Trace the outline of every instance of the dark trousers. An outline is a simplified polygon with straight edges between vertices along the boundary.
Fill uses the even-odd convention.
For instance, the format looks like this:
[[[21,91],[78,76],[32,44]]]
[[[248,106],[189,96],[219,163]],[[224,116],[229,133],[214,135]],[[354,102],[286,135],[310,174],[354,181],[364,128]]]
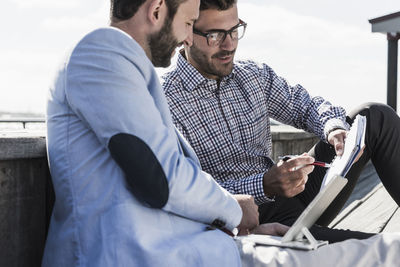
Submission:
[[[393,109],[386,105],[373,103],[367,103],[359,107],[350,113],[347,118],[347,122],[351,125],[357,113],[366,117],[367,121],[366,136],[365,141],[366,146],[362,156],[351,168],[346,177],[349,180],[347,184],[310,230],[316,239],[327,240],[331,243],[337,242],[352,238],[361,239],[367,238],[375,234],[345,230],[333,229],[326,227],[337,215],[340,211],[349,197],[355,186],[362,170],[367,162],[371,160],[382,182],[386,189],[400,207],[400,119]],[[287,225],[292,225],[305,208],[318,193],[325,173],[327,169],[316,166],[314,170],[310,175],[304,191],[298,195],[292,198],[276,197],[276,202],[266,203],[259,206],[260,219],[260,223],[277,222]],[[335,156],[334,148],[330,145],[320,140],[308,153],[317,160],[327,162],[331,162]]]

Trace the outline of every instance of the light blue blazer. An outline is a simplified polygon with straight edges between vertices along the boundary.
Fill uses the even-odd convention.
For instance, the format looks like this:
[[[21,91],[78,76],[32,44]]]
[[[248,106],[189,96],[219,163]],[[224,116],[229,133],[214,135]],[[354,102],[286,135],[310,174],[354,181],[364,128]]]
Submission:
[[[240,207],[234,198],[217,184],[210,175],[201,171],[198,159],[191,148],[175,129],[171,121],[169,109],[155,70],[142,48],[127,34],[115,28],[110,27],[96,30],[85,36],[72,51],[58,72],[49,94],[47,111],[48,153],[50,168],[56,195],[56,200],[51,220],[42,266],[97,266],[240,266],[239,252],[233,238],[219,230],[206,230],[206,225],[217,219],[225,222],[227,228],[232,229],[239,224],[242,214]],[[163,208],[153,208],[135,196],[127,183],[126,174],[110,153],[109,142],[112,137],[122,132],[143,141],[158,161],[166,178],[169,195]],[[136,179],[148,179],[139,175]],[[143,159],[135,158],[138,163]]]

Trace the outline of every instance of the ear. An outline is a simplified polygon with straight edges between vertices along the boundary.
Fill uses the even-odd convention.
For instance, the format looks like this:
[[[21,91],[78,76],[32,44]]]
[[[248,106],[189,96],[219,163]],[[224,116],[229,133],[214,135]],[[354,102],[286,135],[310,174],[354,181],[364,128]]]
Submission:
[[[156,25],[164,22],[164,17],[165,17],[167,13],[167,9],[166,5],[165,0],[150,0],[150,2],[147,15],[148,19],[149,20],[151,24]]]

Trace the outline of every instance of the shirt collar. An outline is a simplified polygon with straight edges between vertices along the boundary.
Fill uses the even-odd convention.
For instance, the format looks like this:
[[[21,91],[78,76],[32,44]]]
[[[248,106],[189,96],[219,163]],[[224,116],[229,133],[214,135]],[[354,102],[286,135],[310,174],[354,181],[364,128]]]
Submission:
[[[216,81],[211,79],[206,78],[194,67],[187,61],[180,51],[178,54],[177,67],[177,71],[182,80],[185,89],[190,91],[195,89],[199,86],[203,84],[216,84]],[[221,82],[225,82],[235,76],[235,67],[230,75],[223,77]],[[215,86],[205,86],[210,89]],[[217,86],[214,87],[217,88]]]

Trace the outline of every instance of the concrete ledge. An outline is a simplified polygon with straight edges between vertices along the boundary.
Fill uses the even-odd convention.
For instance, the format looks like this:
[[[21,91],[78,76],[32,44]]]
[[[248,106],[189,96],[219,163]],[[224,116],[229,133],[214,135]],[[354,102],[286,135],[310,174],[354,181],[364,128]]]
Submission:
[[[271,129],[272,140],[288,140],[299,139],[303,139],[318,138],[313,134],[309,133],[302,130],[297,129],[291,126],[285,125],[273,125],[272,124]]]
[[[21,159],[46,157],[46,146],[45,131],[36,131],[22,130],[20,131],[0,132],[0,160],[6,160]],[[313,145],[319,141],[319,138],[314,135],[295,128],[290,126],[282,125],[271,125],[271,133],[273,145],[272,148],[272,158],[276,161],[278,156],[289,154],[300,154],[309,150]]]
[[[294,155],[301,154],[310,150],[320,139],[314,135],[306,132],[302,130],[299,130],[293,127],[284,125],[271,125],[272,147],[272,159],[276,162],[279,156],[281,156],[289,154]]]
[[[0,133],[0,160],[12,160],[16,159],[39,158],[46,157],[46,143],[45,134],[43,131],[37,132],[23,131],[18,132],[6,132]]]

